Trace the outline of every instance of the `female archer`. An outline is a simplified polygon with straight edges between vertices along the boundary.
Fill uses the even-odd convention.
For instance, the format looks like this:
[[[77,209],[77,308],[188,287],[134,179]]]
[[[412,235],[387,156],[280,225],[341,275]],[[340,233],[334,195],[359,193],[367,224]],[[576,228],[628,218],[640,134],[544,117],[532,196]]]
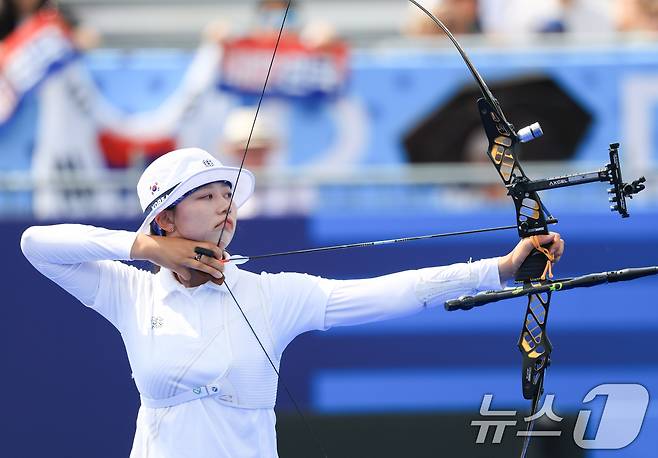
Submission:
[[[352,280],[333,280],[299,273],[257,274],[238,268],[225,251],[236,231],[238,209],[250,196],[254,188],[254,176],[248,171],[224,166],[204,150],[191,148],[172,151],[151,163],[139,179],[137,190],[145,219],[136,233],[72,224],[27,228],[20,243],[26,258],[40,271],[83,303],[108,319],[121,333],[141,400],[131,457],[277,457],[274,404],[279,380],[268,359],[278,368],[284,349],[297,335],[310,330],[325,330],[335,326],[354,325],[408,315],[443,303],[448,299],[482,290],[497,289],[511,278],[534,246],[529,239],[523,240],[506,256],[467,263],[399,272],[375,278]],[[558,260],[564,251],[564,243],[556,232],[537,238]],[[155,274],[124,264],[121,260],[147,260],[162,268]]]

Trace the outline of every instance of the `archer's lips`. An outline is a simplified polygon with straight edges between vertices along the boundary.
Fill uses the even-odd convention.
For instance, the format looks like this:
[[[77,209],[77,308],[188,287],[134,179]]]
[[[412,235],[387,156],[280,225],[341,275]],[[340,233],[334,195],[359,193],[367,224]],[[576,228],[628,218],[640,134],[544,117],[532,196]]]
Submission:
[[[233,229],[234,227],[234,223],[232,219],[228,218],[229,219],[223,220],[218,224],[215,227],[215,229],[221,229],[224,225],[225,224],[226,225],[226,229]]]

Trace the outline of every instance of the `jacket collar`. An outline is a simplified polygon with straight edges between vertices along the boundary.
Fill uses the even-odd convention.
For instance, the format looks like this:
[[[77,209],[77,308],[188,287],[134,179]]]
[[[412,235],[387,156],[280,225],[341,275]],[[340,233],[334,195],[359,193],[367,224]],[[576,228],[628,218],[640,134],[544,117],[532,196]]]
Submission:
[[[188,288],[184,287],[175,277],[173,271],[162,267],[156,275],[161,287],[166,294],[169,294],[178,291],[185,294],[189,294]],[[225,264],[224,277],[225,275],[225,282],[231,290],[233,290],[238,280],[240,273],[240,269],[234,264],[230,262]],[[198,288],[215,290],[222,293],[228,293],[228,290],[224,284],[220,285],[209,281],[204,284],[199,286]]]

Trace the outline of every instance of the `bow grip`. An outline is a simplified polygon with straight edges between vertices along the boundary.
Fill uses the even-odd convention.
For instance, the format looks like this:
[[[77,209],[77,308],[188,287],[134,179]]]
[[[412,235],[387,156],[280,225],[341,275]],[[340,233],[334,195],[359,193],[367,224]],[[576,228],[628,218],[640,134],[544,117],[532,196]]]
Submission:
[[[539,280],[544,272],[548,259],[546,255],[534,248],[533,249],[521,265],[518,270],[515,276],[515,281],[519,282],[523,282]],[[541,246],[544,248],[549,248],[551,244],[549,243]]]

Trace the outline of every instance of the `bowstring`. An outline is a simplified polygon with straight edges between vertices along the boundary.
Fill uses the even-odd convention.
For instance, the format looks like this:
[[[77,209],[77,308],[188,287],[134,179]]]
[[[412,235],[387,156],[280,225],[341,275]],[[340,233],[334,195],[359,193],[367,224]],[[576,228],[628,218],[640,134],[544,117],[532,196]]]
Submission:
[[[288,0],[273,52],[256,110],[244,151],[231,196],[217,244],[217,246],[220,246],[228,218],[231,210],[241,174],[244,166],[250,143],[269,79],[282,34],[292,1]],[[278,381],[280,382],[293,404],[295,409],[317,445],[324,457],[327,458],[327,454],[319,438],[302,412],[287,386],[280,376],[280,373],[249,320],[237,299],[225,280],[223,283],[246,322],[277,376]]]
[[[545,371],[546,367],[544,367],[540,376],[540,380],[537,393],[533,398],[531,405],[530,417],[534,416],[537,412],[539,403],[542,396]],[[527,453],[535,422],[536,419],[533,418],[529,423],[526,430],[527,434],[524,440],[522,448],[520,455],[520,458],[526,458]]]

